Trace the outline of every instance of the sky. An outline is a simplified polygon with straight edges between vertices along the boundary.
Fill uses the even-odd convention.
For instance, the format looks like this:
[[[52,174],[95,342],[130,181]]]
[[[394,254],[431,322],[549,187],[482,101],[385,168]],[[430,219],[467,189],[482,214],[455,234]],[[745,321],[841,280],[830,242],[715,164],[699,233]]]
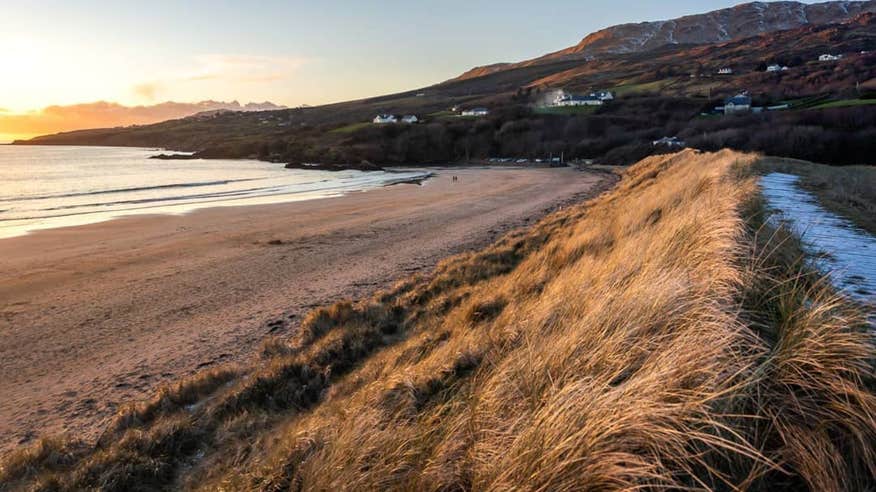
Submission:
[[[681,0],[657,2],[652,0],[562,0],[537,2],[514,0],[380,0],[232,1],[216,0],[138,1],[116,0],[0,0],[2,19],[0,39],[0,115],[32,112],[48,106],[107,101],[128,105],[148,105],[169,100],[187,102],[206,100],[268,101],[289,106],[322,104],[395,92],[425,86],[451,78],[472,67],[502,61],[518,61],[570,46],[591,32],[614,24],[664,19],[731,6],[741,0]]]

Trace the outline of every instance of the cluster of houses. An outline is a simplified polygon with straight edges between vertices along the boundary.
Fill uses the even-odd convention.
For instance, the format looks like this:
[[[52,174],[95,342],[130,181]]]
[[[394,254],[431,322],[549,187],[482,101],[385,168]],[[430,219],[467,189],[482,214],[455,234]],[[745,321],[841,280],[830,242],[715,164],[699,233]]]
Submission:
[[[614,99],[614,94],[608,91],[595,92],[585,96],[581,96],[567,93],[561,91],[557,95],[552,103],[553,106],[558,107],[581,106],[600,106]]]
[[[395,124],[395,123],[414,124],[419,121],[417,115],[405,115],[400,118],[394,115],[390,114],[379,114],[374,118],[373,123],[376,124]]]
[[[844,55],[840,54],[836,55],[832,54],[823,54],[818,57],[818,62],[832,62],[842,60]],[[766,72],[780,72],[789,70],[788,66],[777,64],[771,64],[766,68]],[[722,67],[717,72],[718,75],[730,75],[734,74],[734,70],[729,67]],[[866,54],[866,52],[862,52],[861,54]]]
[[[785,71],[789,70],[789,67],[777,64],[771,64],[766,68],[766,72],[778,72]],[[732,75],[735,71],[729,67],[720,68],[717,73],[720,75]]]
[[[406,115],[399,117],[392,114],[378,114],[373,120],[373,124],[394,124],[398,123],[407,124],[415,124],[421,122],[416,115]],[[454,107],[450,110],[455,113],[459,113],[458,116],[465,117],[480,117],[487,116],[489,112],[488,108],[478,107],[467,109],[461,109],[457,107]]]

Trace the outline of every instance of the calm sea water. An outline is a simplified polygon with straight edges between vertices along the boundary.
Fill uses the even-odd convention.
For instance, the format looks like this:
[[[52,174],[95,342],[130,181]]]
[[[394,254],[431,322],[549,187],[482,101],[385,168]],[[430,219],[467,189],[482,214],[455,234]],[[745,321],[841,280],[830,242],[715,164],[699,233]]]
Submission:
[[[152,149],[104,147],[0,146],[0,238],[21,235],[34,230],[98,222],[125,215],[158,213],[177,214],[204,207],[261,204],[314,199],[374,188],[397,182],[423,177],[425,173],[415,171],[398,173],[347,171],[335,172],[284,169],[283,165],[247,160],[155,160],[148,157],[162,152]]]

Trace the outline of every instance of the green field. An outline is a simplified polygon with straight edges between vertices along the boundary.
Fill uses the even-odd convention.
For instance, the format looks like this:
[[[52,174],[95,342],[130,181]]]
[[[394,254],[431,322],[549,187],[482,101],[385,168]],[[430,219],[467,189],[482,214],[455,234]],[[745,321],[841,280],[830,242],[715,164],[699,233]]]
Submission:
[[[339,134],[348,134],[353,133],[361,129],[369,126],[373,124],[372,122],[359,122],[333,129],[328,133]]]
[[[780,101],[781,104],[788,104],[791,109],[810,109],[823,104],[828,101],[829,96],[819,94],[807,97],[800,98]]]
[[[621,96],[638,93],[655,92],[660,92],[664,89],[676,83],[677,79],[672,78],[668,79],[664,79],[646,83],[637,83],[620,85],[611,89],[617,96]]]
[[[847,100],[831,101],[814,106],[810,109],[818,109],[833,108],[846,107],[861,106],[872,105],[876,104],[876,99],[849,99]]]
[[[428,117],[437,118],[456,116],[457,116],[458,113],[449,110],[445,110],[443,111],[439,111],[427,114]]]

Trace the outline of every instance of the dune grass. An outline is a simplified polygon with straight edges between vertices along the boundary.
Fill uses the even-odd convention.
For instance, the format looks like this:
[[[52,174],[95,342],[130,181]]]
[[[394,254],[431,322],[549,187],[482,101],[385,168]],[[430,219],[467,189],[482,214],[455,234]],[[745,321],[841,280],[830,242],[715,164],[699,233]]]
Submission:
[[[122,412],[96,446],[60,439],[45,441],[9,456],[0,469],[0,482],[11,488],[124,490],[170,488],[217,490],[659,490],[868,490],[876,486],[876,400],[873,377],[874,350],[861,309],[836,295],[828,283],[808,270],[795,237],[766,226],[754,175],[755,157],[729,152],[702,154],[690,150],[649,158],[627,170],[617,188],[592,201],[553,213],[529,230],[513,232],[489,248],[446,260],[430,276],[410,278],[368,299],[340,303],[313,311],[291,339],[271,339],[250,366],[214,370]]]

